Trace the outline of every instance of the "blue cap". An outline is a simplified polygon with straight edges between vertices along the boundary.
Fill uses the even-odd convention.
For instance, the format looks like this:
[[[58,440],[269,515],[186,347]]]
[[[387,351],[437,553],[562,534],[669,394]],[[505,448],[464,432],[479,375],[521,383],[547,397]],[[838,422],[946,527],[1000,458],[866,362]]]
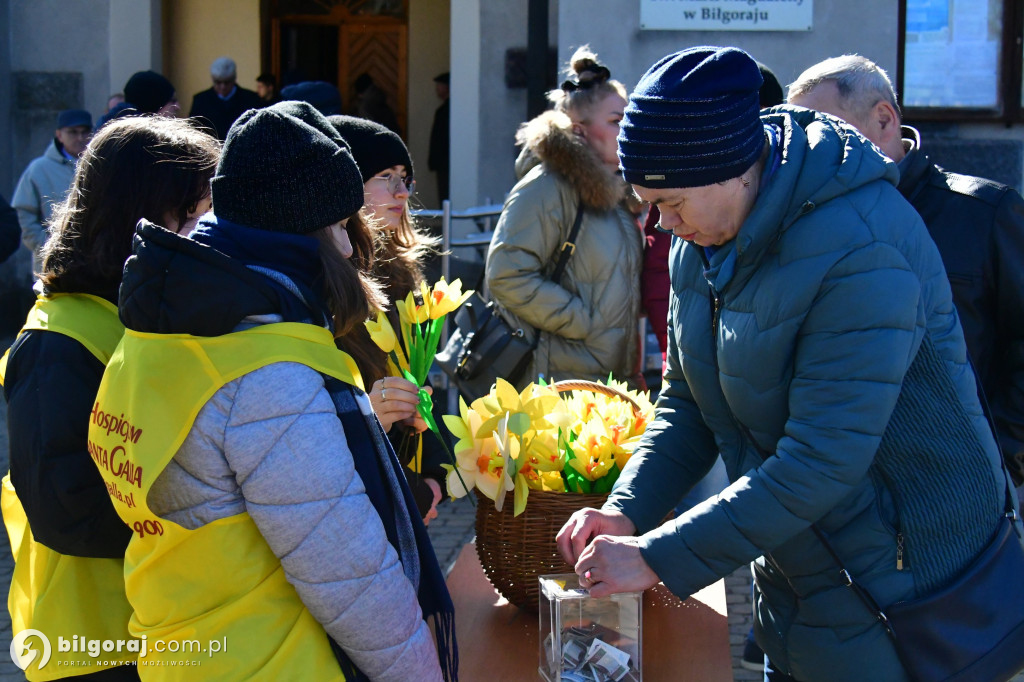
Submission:
[[[63,128],[81,126],[87,126],[91,129],[93,126],[92,118],[90,112],[78,109],[68,109],[60,112],[57,118],[57,128]]]
[[[287,86],[281,90],[280,95],[284,100],[293,100],[304,101],[312,105],[324,116],[340,114],[342,106],[341,96],[337,87],[324,81],[306,81]]]
[[[640,80],[629,99],[618,137],[620,167],[627,182],[649,188],[677,188],[705,186],[740,176],[756,162],[764,145],[765,135],[759,116],[759,90],[763,80],[757,64],[747,53],[736,48],[695,47],[669,55],[651,67]]]

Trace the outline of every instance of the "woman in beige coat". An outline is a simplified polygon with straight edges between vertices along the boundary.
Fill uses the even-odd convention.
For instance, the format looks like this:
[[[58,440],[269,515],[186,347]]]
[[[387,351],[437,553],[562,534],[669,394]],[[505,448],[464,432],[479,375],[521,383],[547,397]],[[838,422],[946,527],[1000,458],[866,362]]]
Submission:
[[[547,379],[605,379],[610,375],[633,384],[640,383],[638,337],[643,239],[637,221],[638,205],[627,200],[631,194],[618,172],[616,139],[626,103],[623,84],[610,79],[609,72],[585,46],[574,54],[569,78],[549,96],[556,108],[522,125],[516,140],[523,148],[515,167],[520,178],[507,199],[491,243],[486,266],[486,280],[492,296],[512,323],[526,330],[535,329],[541,333],[537,350],[522,384],[543,375]],[[584,212],[575,250],[559,283],[549,281],[563,243],[568,239],[578,210]]]

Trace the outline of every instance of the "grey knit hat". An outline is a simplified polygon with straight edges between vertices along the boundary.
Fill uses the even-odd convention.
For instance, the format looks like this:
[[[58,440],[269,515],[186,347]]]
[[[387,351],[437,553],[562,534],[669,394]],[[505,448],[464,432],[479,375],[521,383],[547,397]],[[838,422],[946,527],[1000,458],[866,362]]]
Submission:
[[[325,131],[333,130],[327,120],[311,108],[314,125],[272,107],[244,112],[229,130],[212,184],[212,198],[216,215],[239,224],[269,231],[305,234],[327,227],[354,214],[363,206],[363,188],[359,171],[349,151],[335,143]]]
[[[759,116],[759,90],[763,80],[757,64],[748,54],[736,48],[696,47],[667,56],[649,69],[630,96],[618,137],[620,166],[627,182],[649,188],[679,188],[705,186],[740,176],[755,163],[765,145],[765,131]]]

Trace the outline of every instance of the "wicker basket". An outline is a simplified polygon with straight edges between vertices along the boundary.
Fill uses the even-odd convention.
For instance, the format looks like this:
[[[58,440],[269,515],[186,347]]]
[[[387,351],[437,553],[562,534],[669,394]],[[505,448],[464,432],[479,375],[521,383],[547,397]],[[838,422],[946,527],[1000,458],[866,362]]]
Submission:
[[[522,608],[537,611],[539,598],[538,577],[547,574],[573,572],[573,567],[565,563],[558,552],[555,541],[556,534],[575,511],[587,507],[599,508],[607,498],[607,494],[558,493],[531,489],[525,510],[517,517],[513,515],[513,493],[507,493],[502,512],[496,512],[493,501],[479,494],[476,510],[476,548],[484,572],[492,584],[509,602]],[[640,407],[625,394],[604,385],[586,381],[562,381],[552,385],[558,391],[583,390],[603,393],[625,400],[639,415]]]

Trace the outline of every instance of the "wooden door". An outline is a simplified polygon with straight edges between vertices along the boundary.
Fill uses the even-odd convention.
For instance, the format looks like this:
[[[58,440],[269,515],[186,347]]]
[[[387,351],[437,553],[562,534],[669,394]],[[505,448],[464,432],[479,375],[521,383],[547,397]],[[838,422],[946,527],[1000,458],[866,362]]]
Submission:
[[[354,82],[363,74],[368,74],[376,86],[386,94],[389,107],[394,111],[403,133],[407,132],[407,25],[347,23],[340,26],[339,78],[344,84],[342,91],[345,103],[354,102]]]
[[[269,54],[265,54],[264,69],[273,72],[281,84],[292,70],[302,71],[309,80],[328,80],[339,88],[346,113],[354,113],[355,92],[354,83],[363,73],[368,74],[383,93],[403,132],[407,131],[408,103],[407,3],[402,0],[272,0],[263,6],[270,19],[265,23],[269,31]]]

